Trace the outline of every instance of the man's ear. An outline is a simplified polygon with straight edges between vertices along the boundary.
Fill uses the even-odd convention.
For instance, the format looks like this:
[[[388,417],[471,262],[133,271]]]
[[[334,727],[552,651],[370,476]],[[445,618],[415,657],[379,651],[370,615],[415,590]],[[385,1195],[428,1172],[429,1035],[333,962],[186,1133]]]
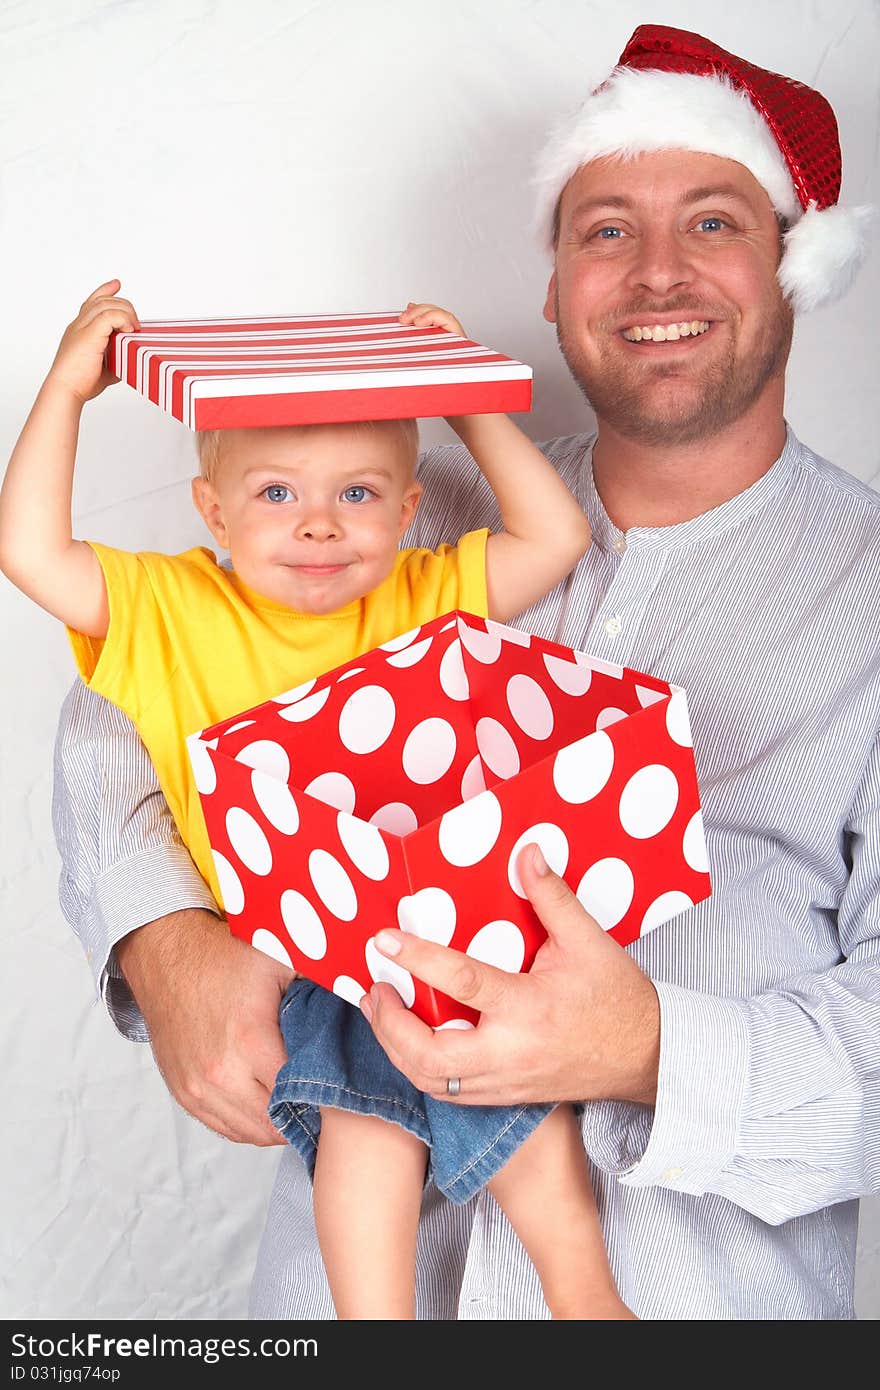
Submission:
[[[423,491],[422,484],[414,480],[407,488],[403,496],[398,534],[399,538],[406,531],[413,521],[420,502]]]
[[[549,280],[547,292],[543,309],[543,317],[550,323],[557,323],[556,301],[557,279],[555,268]]]
[[[192,479],[192,497],[195,507],[202,517],[215,540],[224,549],[228,549],[228,532],[222,516],[220,502],[214,486],[202,476],[197,476]]]

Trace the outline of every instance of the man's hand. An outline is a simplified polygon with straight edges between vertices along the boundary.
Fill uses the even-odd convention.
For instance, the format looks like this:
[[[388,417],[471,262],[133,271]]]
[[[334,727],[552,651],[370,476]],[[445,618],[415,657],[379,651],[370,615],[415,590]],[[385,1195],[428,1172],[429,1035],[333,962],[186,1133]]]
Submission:
[[[626,952],[611,939],[585,911],[562,880],[548,868],[537,846],[526,846],[517,862],[523,887],[548,934],[528,974],[510,974],[405,932],[383,930],[376,937],[377,947],[418,978],[482,1012],[477,1029],[434,1031],[406,1009],[392,985],[377,984],[360,1004],[387,1056],[419,1089],[445,1100],[447,1078],[461,1078],[459,1104],[511,1104],[568,1100],[617,1099],[653,1104],[656,1094],[660,1028],[658,997],[651,981]]]
[[[117,945],[117,959],[147,1024],[156,1061],[172,1095],[193,1116],[224,1137],[237,1142],[266,1146],[285,1142],[267,1118],[267,1103],[278,1069],[287,1060],[278,1022],[279,1003],[293,974],[282,965],[231,935],[224,923],[205,910],[193,909],[168,915],[133,932]]]

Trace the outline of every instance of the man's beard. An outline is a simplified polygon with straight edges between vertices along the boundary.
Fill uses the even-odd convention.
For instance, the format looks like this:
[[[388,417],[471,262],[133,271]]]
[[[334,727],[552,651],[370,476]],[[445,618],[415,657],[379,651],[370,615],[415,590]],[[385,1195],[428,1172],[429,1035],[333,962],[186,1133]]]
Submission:
[[[622,437],[652,445],[686,445],[715,435],[743,416],[760,395],[768,381],[783,371],[790,350],[793,328],[792,310],[781,294],[766,308],[752,352],[737,361],[734,340],[730,340],[727,352],[701,369],[678,364],[638,360],[625,363],[622,350],[601,353],[598,359],[587,363],[568,334],[556,300],[557,339],[566,363],[600,421],[606,422]],[[705,306],[671,303],[661,306],[624,306],[613,321],[652,322],[652,315],[681,314],[682,321],[727,318],[724,311],[713,315]],[[668,391],[664,402],[654,405],[650,386],[660,378],[684,375],[678,400]]]

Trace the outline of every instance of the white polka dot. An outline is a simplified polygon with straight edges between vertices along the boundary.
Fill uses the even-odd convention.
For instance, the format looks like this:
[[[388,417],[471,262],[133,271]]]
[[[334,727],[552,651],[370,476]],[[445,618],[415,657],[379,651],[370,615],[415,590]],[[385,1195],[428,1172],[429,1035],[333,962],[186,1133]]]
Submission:
[[[612,857],[597,861],[584,874],[577,888],[576,896],[584,907],[606,931],[618,925],[630,908],[634,893],[634,877],[631,869],[622,859]]]
[[[497,798],[492,792],[487,791],[468,800],[444,815],[441,819],[439,830],[439,847],[446,861],[457,867],[471,866],[483,860],[496,843],[502,824],[502,810]]]
[[[269,823],[282,834],[289,835],[295,834],[299,826],[299,814],[295,799],[287,785],[256,769],[251,776],[252,789],[257,803]]]
[[[418,820],[412,808],[402,802],[391,802],[378,809],[370,818],[370,823],[398,836],[408,835],[418,828]]]
[[[303,955],[313,960],[320,960],[326,955],[327,947],[326,933],[320,918],[314,907],[305,896],[296,890],[288,889],[282,895],[280,901],[280,909],[283,922],[292,942]]]
[[[271,849],[265,835],[258,822],[245,810],[233,806],[227,813],[225,821],[226,829],[231,845],[241,862],[254,873],[261,876],[268,874],[272,867],[272,858]]]
[[[596,729],[600,731],[603,729],[628,717],[627,712],[615,706],[610,706],[603,709],[596,718]]]
[[[320,775],[309,783],[303,791],[335,809],[351,813],[355,810],[356,794],[353,782],[343,774],[336,772],[329,772]]]
[[[456,738],[454,729],[447,721],[439,718],[429,718],[416,725],[407,738],[403,750],[402,761],[404,772],[411,781],[421,785],[431,784],[443,777],[452,765],[456,751]]]
[[[202,795],[209,795],[215,790],[217,783],[216,769],[205,745],[197,734],[188,737],[186,741],[194,778],[197,789]]]
[[[353,863],[365,876],[375,881],[381,881],[387,877],[390,867],[388,850],[378,829],[341,811],[337,819],[338,832],[346,852]]]
[[[247,745],[235,755],[236,760],[286,783],[290,776],[290,763],[288,755],[281,745],[271,740],[259,740]]]
[[[489,923],[479,930],[472,939],[467,949],[467,954],[472,958],[512,973],[520,972],[525,954],[525,943],[520,929],[512,922],[505,920],[497,920]]]
[[[435,887],[428,887],[412,895],[401,898],[398,904],[397,915],[398,924],[402,930],[421,939],[430,941],[448,947],[454,933],[456,924],[456,910],[454,901],[445,890]]]
[[[678,802],[679,792],[677,780],[671,770],[663,765],[652,764],[634,773],[624,787],[620,800],[619,813],[622,826],[629,835],[638,839],[647,839],[657,834],[668,824],[674,813]]]
[[[692,746],[692,740],[685,695],[683,691],[677,689],[673,694],[666,711],[666,723],[670,737],[681,746],[688,747]]]
[[[358,1007],[362,998],[367,991],[361,984],[348,975],[340,975],[333,981],[332,992],[356,1007]]]
[[[311,852],[308,863],[309,874],[316,892],[321,901],[328,910],[342,921],[352,921],[357,914],[358,907],[356,894],[352,882],[343,866],[327,851],[319,849]]]
[[[594,673],[603,674],[618,680],[622,679],[624,670],[623,666],[605,660],[597,657],[591,656],[589,660]]]
[[[355,691],[343,706],[339,720],[339,735],[342,743],[350,751],[357,754],[366,754],[374,752],[385,743],[393,728],[396,715],[395,703],[389,691],[380,685],[367,685]]]
[[[405,668],[415,665],[424,657],[432,644],[433,638],[429,637],[413,645],[398,653],[387,658],[387,664],[394,667]]]
[[[285,947],[278,937],[266,929],[260,927],[254,933],[251,939],[251,944],[254,948],[271,957],[282,964],[294,969],[293,964]]]
[[[385,643],[381,644],[380,649],[384,651],[395,652],[407,647],[411,643],[421,630],[419,627],[411,630],[392,639]]]
[[[441,688],[449,698],[458,701],[465,701],[469,699],[469,685],[463,662],[461,643],[457,638],[448,647],[441,660],[439,668],[439,677]]]
[[[523,674],[517,674],[511,678],[507,685],[506,698],[512,716],[521,730],[534,740],[545,740],[551,735],[554,725],[554,719],[552,707],[546,694],[539,684],[530,676]]]
[[[279,717],[289,722],[304,722],[316,715],[324,706],[330,695],[330,688],[326,687],[293,704],[288,705],[278,711]]]
[[[531,635],[527,632],[517,628],[501,624],[490,619],[486,619],[487,632],[520,647],[528,648],[531,644]]]
[[[640,931],[643,935],[665,922],[692,908],[694,905],[691,899],[685,893],[678,891],[670,891],[658,897],[648,908],[643,918]]]
[[[565,693],[574,696],[581,696],[589,690],[592,677],[592,667],[580,660],[570,661],[545,653],[543,660],[548,673],[556,686]]]
[[[237,722],[224,730],[224,736],[230,735],[246,727],[252,726],[255,722],[253,719],[246,719]]]
[[[669,698],[668,692],[659,691],[636,684],[635,689],[637,697],[641,706],[646,707]]]
[[[502,649],[502,642],[498,636],[472,628],[465,623],[461,623],[459,628],[462,643],[472,657],[483,664],[492,664],[497,661]]]
[[[522,849],[528,844],[538,844],[550,868],[559,875],[563,875],[568,863],[569,853],[568,841],[562,830],[553,823],[537,823],[520,836],[512,849],[508,862],[508,879],[514,891],[523,899],[526,895],[522,887],[517,867],[517,859]]]
[[[381,954],[376,947],[372,938],[366,942],[365,953],[366,963],[372,978],[375,982],[387,982],[395,988],[407,1007],[411,1007],[415,997],[415,987],[411,974],[401,966]]]
[[[337,684],[349,679],[364,672],[365,668],[355,667],[343,672],[337,679]],[[348,977],[339,977],[343,979]]]
[[[290,703],[299,700],[309,693],[314,687],[316,683],[317,677],[316,677],[273,697],[272,701],[276,703]]]
[[[216,850],[211,850],[219,884],[223,908],[226,916],[231,916],[240,914],[244,908],[245,902],[243,887],[235,870],[227,859]]]
[[[468,764],[462,777],[461,788],[461,801],[467,801],[487,790],[483,763],[479,755],[476,755]]]
[[[611,776],[614,762],[614,747],[608,735],[602,732],[598,732],[565,747],[558,753],[554,762],[553,779],[556,791],[563,800],[572,804],[582,804],[592,799],[602,791]]]
[[[520,770],[520,760],[516,745],[510,733],[498,720],[488,717],[479,720],[475,729],[477,745],[481,757],[492,772],[499,778],[506,780],[516,775]]]
[[[434,1031],[453,1030],[464,1030],[473,1029],[475,1025],[471,1021],[459,1018],[454,1018],[434,1027]]]
[[[689,821],[683,836],[683,855],[689,866],[696,872],[705,873],[709,871],[708,857],[701,811],[697,811]]]
[[[441,633],[452,629],[458,626],[458,618],[453,618],[453,619],[444,624],[440,629]]]

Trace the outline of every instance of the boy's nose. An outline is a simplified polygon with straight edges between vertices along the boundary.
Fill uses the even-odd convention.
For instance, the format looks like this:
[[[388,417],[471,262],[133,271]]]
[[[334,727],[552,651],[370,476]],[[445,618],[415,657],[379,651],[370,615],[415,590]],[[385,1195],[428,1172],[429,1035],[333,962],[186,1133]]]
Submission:
[[[297,537],[304,540],[321,541],[327,541],[339,538],[340,530],[336,518],[328,512],[314,511],[300,521],[296,528]]]

